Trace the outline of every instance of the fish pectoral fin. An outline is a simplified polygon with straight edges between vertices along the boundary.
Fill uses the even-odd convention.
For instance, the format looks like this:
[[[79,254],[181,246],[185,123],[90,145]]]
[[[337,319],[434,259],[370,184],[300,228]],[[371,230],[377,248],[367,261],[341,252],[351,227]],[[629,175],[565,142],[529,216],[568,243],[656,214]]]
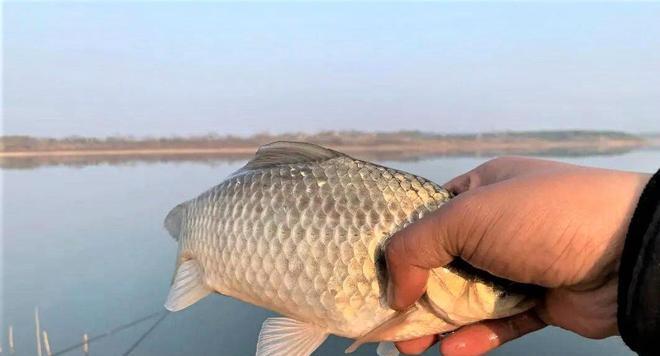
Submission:
[[[192,259],[184,262],[178,267],[165,304],[165,308],[170,311],[178,311],[184,309],[202,299],[212,292],[210,288],[204,284],[203,279],[202,270],[199,264],[196,260]]]
[[[376,327],[359,338],[345,350],[345,353],[352,353],[359,347],[364,344],[370,342],[382,340],[382,337],[389,331],[399,326],[413,313],[418,310],[417,305],[413,305],[408,310],[401,312],[397,312],[393,314],[387,319]]]
[[[329,334],[323,329],[311,324],[284,317],[273,317],[265,320],[263,324],[260,332],[256,349],[256,356],[308,356],[322,344]]]
[[[396,348],[393,342],[380,342],[378,346],[376,351],[378,356],[399,356],[400,354],[399,350]]]

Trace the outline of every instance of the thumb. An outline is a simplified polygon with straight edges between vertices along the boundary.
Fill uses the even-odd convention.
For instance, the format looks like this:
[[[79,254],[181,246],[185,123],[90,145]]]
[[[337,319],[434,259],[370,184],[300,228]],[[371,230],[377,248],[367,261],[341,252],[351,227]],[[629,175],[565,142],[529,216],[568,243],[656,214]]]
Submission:
[[[396,310],[405,310],[424,294],[430,269],[443,266],[451,262],[461,249],[460,239],[454,238],[448,233],[449,227],[457,225],[461,218],[461,209],[454,206],[462,200],[457,197],[440,208],[411,225],[394,234],[387,243],[385,253],[389,279],[387,287],[387,299],[390,306]]]

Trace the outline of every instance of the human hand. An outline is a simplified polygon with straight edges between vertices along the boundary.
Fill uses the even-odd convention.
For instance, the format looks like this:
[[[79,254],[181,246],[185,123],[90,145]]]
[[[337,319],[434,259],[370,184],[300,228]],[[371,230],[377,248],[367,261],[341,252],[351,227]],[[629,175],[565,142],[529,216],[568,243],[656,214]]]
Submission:
[[[504,319],[483,321],[463,327],[442,339],[440,347],[443,355],[450,356],[482,354],[508,341],[549,325],[557,326],[590,338],[602,338],[617,334],[617,298],[618,266],[628,225],[639,196],[650,176],[645,174],[584,167],[537,159],[512,157],[494,159],[444,184],[447,189],[458,195],[439,209],[394,235],[387,246],[386,257],[390,279],[388,297],[391,307],[403,311],[423,295],[430,269],[446,265],[456,256],[476,267],[503,278],[522,283],[535,284],[546,288],[546,292],[535,308],[527,312]],[[438,336],[428,336],[396,344],[403,353],[420,353],[437,341]]]

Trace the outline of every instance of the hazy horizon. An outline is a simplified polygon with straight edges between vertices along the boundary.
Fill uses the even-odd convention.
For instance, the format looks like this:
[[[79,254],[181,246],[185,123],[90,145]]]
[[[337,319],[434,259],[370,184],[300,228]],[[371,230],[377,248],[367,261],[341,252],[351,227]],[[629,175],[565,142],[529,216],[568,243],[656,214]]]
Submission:
[[[409,130],[443,133],[583,129],[624,131],[634,133],[659,132],[660,112],[660,3],[554,4],[372,3],[128,3],[29,3],[7,2],[3,4],[4,76],[3,133],[42,136],[190,136],[211,133],[247,136],[256,133],[314,132],[326,130],[392,131]]]

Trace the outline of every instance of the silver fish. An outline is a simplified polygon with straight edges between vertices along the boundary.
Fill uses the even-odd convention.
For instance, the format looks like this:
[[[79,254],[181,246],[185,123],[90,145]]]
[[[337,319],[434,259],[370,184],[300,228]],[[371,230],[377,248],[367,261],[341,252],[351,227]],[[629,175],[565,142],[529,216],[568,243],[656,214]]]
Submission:
[[[357,339],[348,352],[367,342],[386,341],[390,342],[446,332],[479,320],[505,317],[522,312],[533,305],[533,299],[524,294],[513,293],[491,276],[481,276],[467,266],[452,265],[432,270],[424,297],[407,312],[398,312],[388,307],[385,298],[387,271],[383,251],[389,237],[402,228],[436,209],[451,198],[450,192],[424,178],[350,157],[339,152],[308,143],[276,142],[259,148],[254,158],[224,181],[193,199],[176,206],[165,219],[165,227],[178,243],[177,267],[165,306],[170,312],[184,309],[213,292],[225,295],[280,313],[283,317],[269,318],[263,323],[256,349],[256,355],[296,356],[309,355],[331,334]],[[396,354],[391,344],[381,344],[379,354]]]

